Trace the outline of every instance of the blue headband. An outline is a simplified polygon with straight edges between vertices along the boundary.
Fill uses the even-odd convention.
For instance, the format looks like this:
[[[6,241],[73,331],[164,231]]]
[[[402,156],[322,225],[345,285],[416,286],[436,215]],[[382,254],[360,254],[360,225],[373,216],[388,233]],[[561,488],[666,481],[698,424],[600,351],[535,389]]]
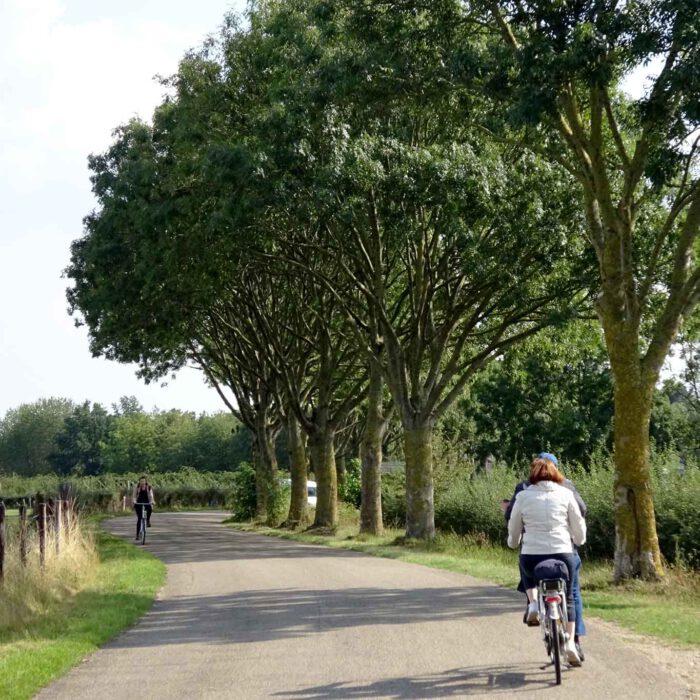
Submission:
[[[539,460],[540,459],[544,459],[548,460],[553,463],[555,467],[558,467],[558,460],[555,455],[547,452],[543,452],[538,455]]]

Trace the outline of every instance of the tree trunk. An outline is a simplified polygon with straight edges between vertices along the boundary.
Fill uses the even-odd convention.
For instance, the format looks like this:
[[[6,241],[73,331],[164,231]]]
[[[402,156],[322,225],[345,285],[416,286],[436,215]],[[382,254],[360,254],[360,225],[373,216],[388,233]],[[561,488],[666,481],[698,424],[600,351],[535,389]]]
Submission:
[[[314,527],[335,529],[338,524],[337,491],[337,478],[335,462],[334,437],[334,430],[324,423],[318,426],[310,438],[311,460],[317,483],[317,503],[315,512]]]
[[[341,491],[344,486],[346,475],[346,456],[344,451],[336,454],[335,459],[338,487]]]
[[[615,521],[616,532],[614,577],[616,581],[638,576],[647,579],[655,579],[664,576],[657,534],[652,494],[649,455],[649,429],[654,383],[644,387],[641,382],[631,381],[628,376],[615,376],[614,417],[614,442],[616,471],[614,489]]]
[[[254,463],[256,475],[256,494],[257,498],[256,511],[256,519],[266,522],[271,525],[277,525],[280,519],[279,506],[279,484],[275,446],[276,431],[269,428],[264,414],[257,421],[254,439]]]
[[[373,364],[370,368],[368,394],[368,403],[365,427],[360,447],[361,471],[361,495],[360,534],[383,535],[383,525],[381,491],[382,440],[386,429],[386,421],[382,412],[382,402],[383,380],[381,369]]]
[[[288,443],[291,484],[291,492],[290,507],[287,522],[288,527],[295,528],[306,525],[308,521],[307,470],[307,461],[305,439],[301,431],[299,422],[290,410],[288,421]]]
[[[408,426],[404,426],[404,447],[406,467],[406,536],[410,538],[431,539],[435,534],[433,480],[432,447],[433,426],[429,423]]]

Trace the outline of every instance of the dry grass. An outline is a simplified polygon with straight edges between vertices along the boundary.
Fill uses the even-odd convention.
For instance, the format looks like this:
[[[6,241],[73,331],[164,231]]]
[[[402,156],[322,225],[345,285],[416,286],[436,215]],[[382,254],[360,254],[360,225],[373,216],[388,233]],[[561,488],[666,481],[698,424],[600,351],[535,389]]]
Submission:
[[[0,630],[16,630],[26,626],[39,617],[46,614],[56,605],[83,587],[95,574],[99,563],[92,534],[82,528],[79,519],[71,524],[67,532],[61,532],[60,555],[56,555],[56,539],[52,532],[48,534],[46,544],[46,558],[44,567],[40,567],[38,535],[34,529],[30,529],[27,552],[27,563],[23,567],[20,562],[19,545],[16,529],[11,528],[8,533],[8,544],[5,561],[5,579],[0,588]]]

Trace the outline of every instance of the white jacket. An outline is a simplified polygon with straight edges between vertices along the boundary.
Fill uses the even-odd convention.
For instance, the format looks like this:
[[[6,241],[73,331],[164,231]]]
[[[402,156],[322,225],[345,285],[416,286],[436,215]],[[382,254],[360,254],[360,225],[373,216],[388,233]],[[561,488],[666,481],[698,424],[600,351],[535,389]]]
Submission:
[[[569,553],[573,552],[572,541],[577,545],[582,545],[586,539],[586,524],[571,490],[550,481],[542,481],[523,490],[517,495],[508,525],[508,546],[516,549],[522,540],[521,554],[540,554]]]

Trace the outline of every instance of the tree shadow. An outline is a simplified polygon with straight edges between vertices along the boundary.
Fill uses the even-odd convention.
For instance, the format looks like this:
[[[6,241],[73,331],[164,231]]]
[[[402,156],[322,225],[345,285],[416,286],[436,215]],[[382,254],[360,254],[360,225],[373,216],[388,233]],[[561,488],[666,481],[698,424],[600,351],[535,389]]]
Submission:
[[[305,700],[335,700],[380,697],[400,700],[415,698],[462,697],[473,695],[494,695],[522,690],[535,691],[555,686],[553,671],[544,669],[536,664],[505,664],[494,666],[482,666],[451,669],[440,673],[409,677],[390,678],[364,684],[357,684],[340,682],[311,687],[301,690],[281,691],[273,695],[289,698],[299,698]]]
[[[251,590],[211,596],[183,596],[157,601],[141,623],[113,644],[118,647],[151,646],[166,644],[206,643],[214,644],[249,643],[303,637],[321,632],[366,626],[411,624],[510,615],[521,610],[521,604],[513,600],[512,595],[489,586],[472,586],[468,588],[442,587],[400,589],[396,588],[294,589]]]

